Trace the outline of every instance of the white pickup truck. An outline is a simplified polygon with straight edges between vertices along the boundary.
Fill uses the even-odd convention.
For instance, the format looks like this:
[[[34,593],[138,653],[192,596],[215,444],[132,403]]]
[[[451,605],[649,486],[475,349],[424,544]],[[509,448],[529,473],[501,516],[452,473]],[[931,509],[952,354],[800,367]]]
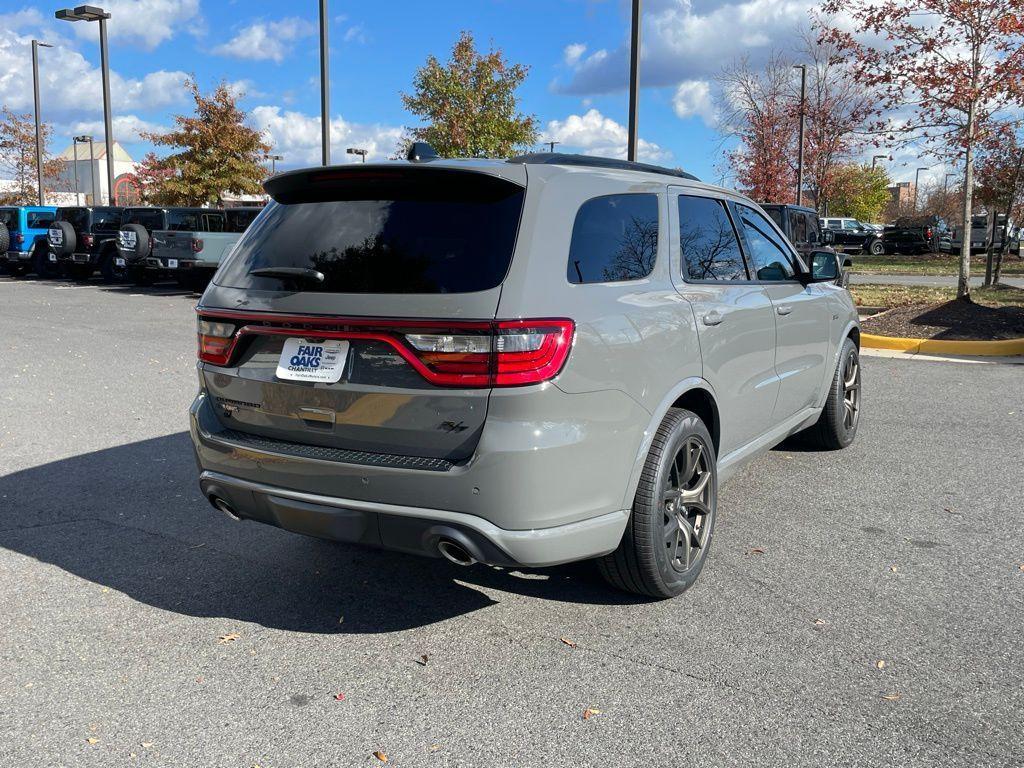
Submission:
[[[152,231],[153,242],[151,255],[146,259],[146,270],[150,274],[152,282],[162,278],[173,277],[181,284],[194,289],[200,289],[208,283],[225,255],[229,252],[248,226],[260,212],[260,208],[239,208],[222,209],[195,209],[177,214],[170,229]]]

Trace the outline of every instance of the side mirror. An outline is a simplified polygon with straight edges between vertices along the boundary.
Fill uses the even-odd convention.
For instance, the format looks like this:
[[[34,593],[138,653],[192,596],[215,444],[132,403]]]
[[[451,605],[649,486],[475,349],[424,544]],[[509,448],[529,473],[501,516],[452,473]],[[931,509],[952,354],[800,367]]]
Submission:
[[[833,231],[829,229],[823,229],[821,232],[821,243],[825,245],[832,245],[835,241],[835,235]]]
[[[831,282],[837,280],[840,276],[838,260],[837,255],[830,251],[815,251],[810,254],[810,272],[808,276],[808,282]]]

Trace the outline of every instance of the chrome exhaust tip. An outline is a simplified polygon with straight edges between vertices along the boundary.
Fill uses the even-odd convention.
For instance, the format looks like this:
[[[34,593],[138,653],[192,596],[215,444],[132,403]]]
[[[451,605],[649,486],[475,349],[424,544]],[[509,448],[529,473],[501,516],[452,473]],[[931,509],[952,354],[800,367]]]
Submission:
[[[224,499],[216,496],[208,497],[213,507],[226,515],[234,521],[241,521],[242,518],[236,513],[231,505]]]
[[[437,543],[437,548],[440,554],[451,563],[461,566],[470,566],[476,563],[477,559],[470,554],[462,545],[450,539],[442,539]]]

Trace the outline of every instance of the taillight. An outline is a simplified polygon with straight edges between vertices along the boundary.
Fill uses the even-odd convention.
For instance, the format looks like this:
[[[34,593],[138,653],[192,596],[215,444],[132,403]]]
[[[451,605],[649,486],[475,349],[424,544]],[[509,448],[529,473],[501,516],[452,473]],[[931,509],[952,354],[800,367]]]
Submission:
[[[203,239],[193,238],[191,240],[191,249],[193,253],[198,253],[202,251],[204,246]]]
[[[93,235],[88,234],[82,234],[82,243],[85,248],[92,248],[94,241]]]
[[[230,359],[234,343],[235,324],[198,319],[198,359],[220,366],[227,365]]]
[[[573,342],[574,321],[566,319],[442,322],[414,320],[374,320],[254,314],[216,311],[198,319],[198,355],[200,360],[219,366],[229,366],[237,339],[246,335],[299,336],[315,339],[328,338],[375,341],[387,343],[428,381],[437,386],[460,387],[494,387],[530,385],[553,379],[564,366]],[[238,325],[247,320],[270,324]],[[287,323],[290,327],[281,327],[278,323]]]
[[[925,229],[925,238],[927,239],[931,239],[932,235],[932,230],[930,227]]]

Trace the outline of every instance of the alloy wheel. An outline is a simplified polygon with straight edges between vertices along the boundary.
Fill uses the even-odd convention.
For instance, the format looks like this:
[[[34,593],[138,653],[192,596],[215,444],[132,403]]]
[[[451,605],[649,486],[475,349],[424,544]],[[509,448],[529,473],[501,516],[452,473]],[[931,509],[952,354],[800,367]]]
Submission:
[[[851,350],[844,361],[843,372],[844,404],[843,422],[846,430],[851,431],[857,424],[859,418],[861,381],[859,361],[856,351]]]
[[[711,496],[713,488],[709,454],[700,438],[690,435],[679,449],[670,468],[663,498],[664,543],[670,563],[676,571],[686,572],[697,561],[708,543],[712,521]]]

